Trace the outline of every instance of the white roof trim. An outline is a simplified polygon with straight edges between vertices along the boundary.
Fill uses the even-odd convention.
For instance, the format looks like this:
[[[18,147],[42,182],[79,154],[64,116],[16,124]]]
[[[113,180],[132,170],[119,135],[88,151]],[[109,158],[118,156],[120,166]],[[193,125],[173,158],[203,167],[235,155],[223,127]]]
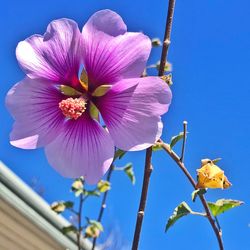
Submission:
[[[76,240],[76,236],[73,232],[66,235],[62,235],[61,229],[66,226],[70,225],[69,221],[52,211],[48,203],[37,194],[26,184],[6,166],[0,160],[0,197],[4,200],[10,204],[21,213],[39,227],[47,232],[53,238],[58,242],[63,243],[65,247],[71,250],[77,250]],[[92,246],[91,242],[88,240],[82,240],[82,248],[85,250],[90,250]]]

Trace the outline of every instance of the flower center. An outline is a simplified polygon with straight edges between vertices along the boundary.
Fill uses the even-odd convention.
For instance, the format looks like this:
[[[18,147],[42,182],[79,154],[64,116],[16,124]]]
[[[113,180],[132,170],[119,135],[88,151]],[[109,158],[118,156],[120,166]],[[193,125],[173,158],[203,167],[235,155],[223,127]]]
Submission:
[[[65,117],[72,119],[77,119],[85,112],[86,108],[87,101],[83,98],[82,97],[78,98],[73,98],[71,97],[64,100],[63,100],[59,103],[59,107],[62,111]]]

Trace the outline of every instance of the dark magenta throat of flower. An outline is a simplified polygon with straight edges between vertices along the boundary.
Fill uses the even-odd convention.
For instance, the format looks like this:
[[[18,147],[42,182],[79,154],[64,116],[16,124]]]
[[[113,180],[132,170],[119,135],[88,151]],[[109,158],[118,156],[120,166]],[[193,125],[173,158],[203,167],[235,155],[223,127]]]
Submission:
[[[98,120],[99,111],[94,103],[96,99],[103,96],[111,89],[112,85],[104,84],[97,87],[92,91],[89,87],[89,81],[87,73],[83,68],[78,84],[77,89],[74,88],[67,85],[60,85],[58,89],[66,98],[59,102],[59,107],[63,114],[67,119],[72,119],[77,120],[85,111],[89,112],[90,116],[94,119]]]

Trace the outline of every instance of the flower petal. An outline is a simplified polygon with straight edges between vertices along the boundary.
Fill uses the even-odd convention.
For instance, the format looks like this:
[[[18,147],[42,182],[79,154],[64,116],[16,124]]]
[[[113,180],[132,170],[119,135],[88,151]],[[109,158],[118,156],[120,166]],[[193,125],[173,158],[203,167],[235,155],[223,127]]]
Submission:
[[[44,148],[49,162],[59,173],[66,177],[72,177],[74,178],[84,176],[86,180],[89,184],[96,184],[109,168],[113,160],[114,152],[114,145],[109,133],[94,120],[84,114],[82,117],[75,121],[71,120],[67,121],[64,131],[51,143]]]
[[[19,43],[16,50],[16,56],[21,66],[30,78],[39,78],[48,79],[62,84],[71,83],[74,85],[78,84],[78,73],[81,61],[81,50],[82,40],[80,31],[77,25],[73,20],[67,19],[59,19],[50,23],[44,36],[34,35]]]
[[[33,149],[47,144],[53,140],[58,134],[62,128],[65,118],[58,107],[58,104],[62,98],[61,94],[50,82],[43,80],[25,78],[25,79],[15,85],[8,93],[6,97],[6,105],[8,109],[13,116],[15,121],[10,137],[11,144],[17,147],[25,149]]]
[[[126,27],[119,15],[109,10],[104,10],[98,12],[92,16],[83,28],[82,35],[83,33],[84,53],[84,64],[91,84],[93,84],[92,89],[100,85],[113,83],[122,79],[127,78],[140,77],[146,65],[146,62],[149,56],[151,48],[151,42],[149,38],[141,33],[126,32]]]
[[[107,94],[97,99],[96,104],[106,124],[112,138],[118,148],[125,150],[139,150],[144,149],[155,143],[156,140],[160,138],[162,131],[162,127],[163,127],[160,116],[167,111],[171,101],[172,95],[170,89],[167,84],[158,77],[144,77],[146,78],[127,79],[116,83],[107,93]]]
[[[89,31],[89,33],[93,34],[92,33],[100,31],[106,33],[107,35],[114,36],[114,37],[120,35],[124,34],[127,30],[126,24],[125,24],[120,16],[116,13],[108,9],[104,9],[106,10],[101,10],[97,12],[90,17],[88,21],[85,25],[83,29],[84,32],[88,32],[86,34],[87,36]]]

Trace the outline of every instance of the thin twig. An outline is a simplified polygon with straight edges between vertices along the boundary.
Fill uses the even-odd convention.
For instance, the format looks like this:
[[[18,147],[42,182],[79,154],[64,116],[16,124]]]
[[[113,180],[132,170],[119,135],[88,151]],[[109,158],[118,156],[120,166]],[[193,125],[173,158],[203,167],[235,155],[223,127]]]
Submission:
[[[188,171],[183,162],[181,162],[178,156],[175,152],[171,150],[169,146],[162,141],[160,139],[159,142],[160,142],[162,147],[168,154],[177,164],[186,176],[194,188],[195,190],[196,188],[196,183]],[[218,229],[212,216],[206,201],[203,195],[199,193],[199,197],[201,201],[206,213],[206,217],[207,217],[210,223],[217,238],[220,250],[224,250],[224,248],[221,235],[221,231]]]
[[[182,162],[184,162],[185,149],[187,136],[187,121],[184,121],[183,124],[183,139],[182,148],[180,160]]]
[[[143,184],[139,207],[137,215],[136,228],[135,227],[134,237],[133,241],[132,250],[137,250],[138,248],[140,236],[142,225],[144,214],[146,204],[148,188],[151,174],[153,169],[152,166],[151,162],[152,154],[152,148],[150,147],[146,152],[145,166],[144,173]]]
[[[197,215],[200,216],[207,217],[207,214],[205,213],[196,212],[192,211],[193,212],[189,212],[193,215]]]
[[[143,184],[142,189],[139,207],[137,215],[136,225],[134,235],[132,246],[132,250],[137,250],[139,244],[140,236],[145,209],[147,198],[147,193],[150,180],[150,177],[153,169],[152,166],[151,162],[152,154],[152,147],[151,147],[146,150],[145,165]],[[165,30],[164,39],[161,57],[160,65],[159,69],[158,76],[163,76],[164,74],[164,70],[167,58],[168,50],[170,43],[170,39],[174,12],[175,0],[169,0],[168,8],[168,12],[166,22]]]
[[[77,240],[78,250],[81,250],[81,239],[82,227],[81,223],[82,219],[82,206],[84,201],[83,194],[80,194],[79,209],[78,214],[77,212],[78,216],[78,227]]]
[[[217,216],[214,216],[215,220],[215,221],[219,230],[221,236],[222,236],[222,232],[220,224]]]
[[[102,201],[101,206],[97,220],[99,222],[101,222],[105,208],[106,208],[106,203],[108,192],[107,190],[103,195],[103,197]],[[111,176],[114,169],[114,165],[112,164],[108,172],[107,176],[106,181],[110,182]],[[93,238],[92,246],[92,250],[94,250],[96,245],[97,238]]]
[[[159,69],[159,76],[163,76],[164,74],[164,69],[166,64],[168,52],[169,46],[171,42],[170,40],[172,27],[173,19],[175,4],[175,0],[169,0],[168,8],[168,12],[167,16],[165,32],[164,36],[163,47],[161,57],[161,61]]]

